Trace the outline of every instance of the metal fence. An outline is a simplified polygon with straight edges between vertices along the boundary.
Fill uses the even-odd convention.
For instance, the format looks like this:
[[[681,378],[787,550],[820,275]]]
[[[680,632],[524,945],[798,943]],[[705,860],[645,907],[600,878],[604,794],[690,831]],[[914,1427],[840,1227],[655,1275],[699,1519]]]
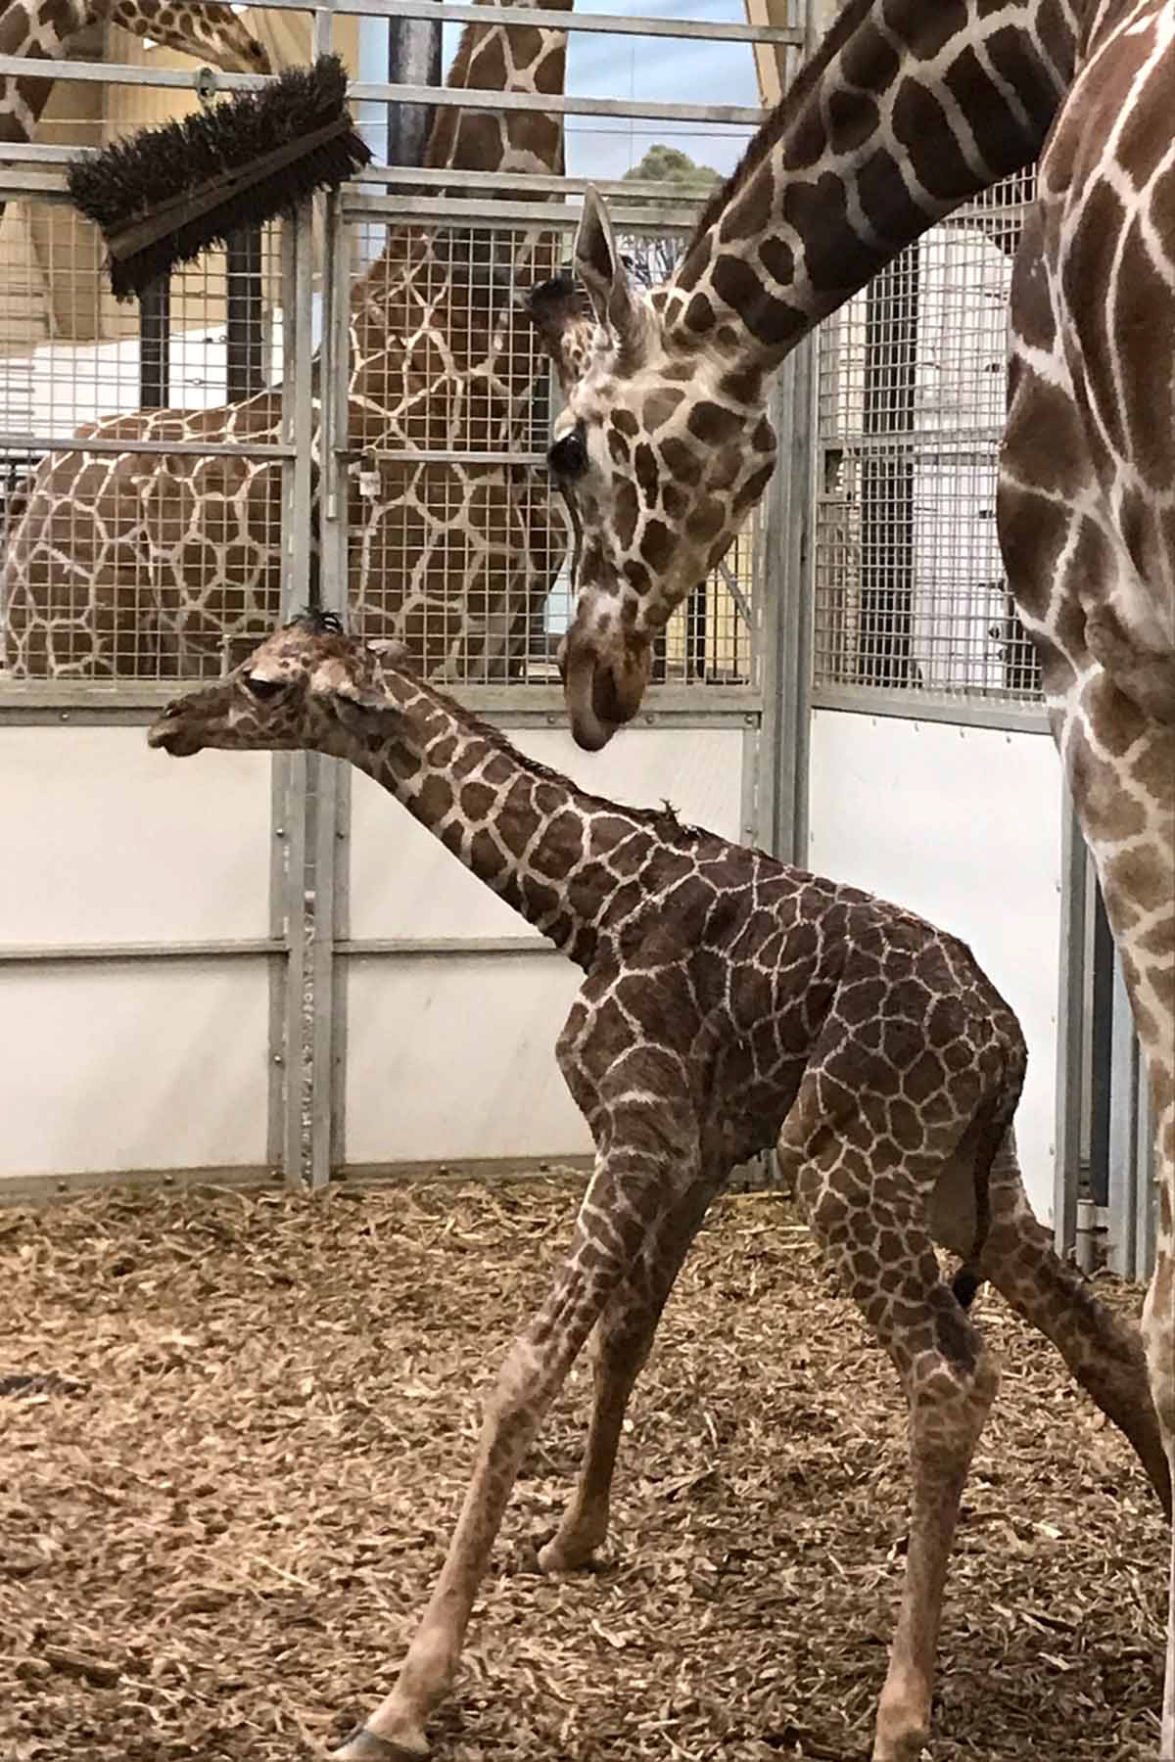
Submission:
[[[813,684],[817,702],[859,693],[862,706],[881,693],[909,693],[914,711],[919,697],[1022,706],[1039,703],[1040,687],[1036,655],[1019,624],[1004,580],[995,524],[996,471],[1005,404],[1008,297],[1013,256],[1032,176],[1009,179],[962,208],[903,254],[821,329],[817,416],[819,453]]]

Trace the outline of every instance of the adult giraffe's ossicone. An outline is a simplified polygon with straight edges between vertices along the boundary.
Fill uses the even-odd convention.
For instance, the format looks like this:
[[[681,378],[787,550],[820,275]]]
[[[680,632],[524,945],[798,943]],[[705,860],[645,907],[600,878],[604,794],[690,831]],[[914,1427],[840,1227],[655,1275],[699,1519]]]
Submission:
[[[1010,590],[1037,646],[1052,725],[1101,884],[1150,1075],[1160,1193],[1156,1271],[1142,1320],[1154,1397],[1175,1475],[1175,518],[1170,487],[1175,475],[1175,6],[1161,0],[849,0],[829,35],[703,215],[672,281],[646,295],[631,288],[599,198],[587,200],[574,256],[593,314],[586,321],[557,286],[536,289],[530,305],[567,392],[550,457],[577,518],[576,610],[562,656],[571,729],[582,746],[599,749],[641,704],[651,637],[729,545],[767,482],[773,447],[765,412],[768,381],[793,346],[904,248],[957,205],[1040,156],[1038,192],[1019,250],[1012,284],[1013,392],[1001,467],[999,526]],[[1175,1537],[1173,1541],[1161,1762],[1175,1762]]]

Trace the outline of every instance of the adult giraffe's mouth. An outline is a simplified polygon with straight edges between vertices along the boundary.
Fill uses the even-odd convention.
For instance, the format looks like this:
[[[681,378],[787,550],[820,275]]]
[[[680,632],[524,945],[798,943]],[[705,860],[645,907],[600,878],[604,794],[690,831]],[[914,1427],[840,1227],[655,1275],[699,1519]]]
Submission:
[[[202,750],[202,741],[190,725],[180,720],[175,706],[169,706],[164,712],[149,728],[147,738],[149,747],[163,750],[175,757],[191,756]]]
[[[640,707],[649,673],[651,646],[645,637],[630,638],[602,653],[591,640],[569,632],[559,659],[571,731],[578,746],[594,753],[607,745],[619,727],[630,721]]]

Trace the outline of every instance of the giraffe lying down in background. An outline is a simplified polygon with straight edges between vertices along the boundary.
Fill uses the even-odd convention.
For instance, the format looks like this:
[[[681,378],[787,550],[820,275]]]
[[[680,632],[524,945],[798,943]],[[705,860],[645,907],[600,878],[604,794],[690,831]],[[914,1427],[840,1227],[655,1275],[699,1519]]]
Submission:
[[[426,1756],[426,1718],[452,1682],[472,1604],[523,1456],[580,1349],[594,1335],[594,1405],[580,1477],[558,1531],[539,1553],[546,1571],[584,1566],[607,1533],[610,1487],[625,1408],[670,1289],[708,1206],[738,1164],[775,1145],[818,1240],[896,1365],[909,1405],[913,1488],[906,1581],[876,1728],[876,1762],[909,1762],[928,1737],[936,1641],[948,1558],[966,1472],[998,1383],[996,1366],[966,1308],[978,1280],[987,1279],[1056,1344],[1075,1376],[1133,1444],[1160,1498],[1169,1499],[1166,1465],[1138,1334],[1113,1317],[1056,1254],[1024,1195],[1011,1130],[1026,1063],[1017,1020],[961,942],[900,908],[680,823],[669,811],[622,807],[591,795],[533,760],[409,670],[398,653],[361,646],[330,617],[309,615],[276,632],[228,678],[174,701],[150,730],[150,744],[184,757],[206,748],[309,749],[350,760],[398,798],[447,848],[584,970],[586,980],[557,1041],[559,1066],[596,1142],[596,1161],[567,1257],[548,1296],[508,1356],[488,1405],[474,1472],[439,1581],[390,1697],[335,1754],[350,1761]],[[934,1242],[963,1258],[953,1285],[943,1281]]]

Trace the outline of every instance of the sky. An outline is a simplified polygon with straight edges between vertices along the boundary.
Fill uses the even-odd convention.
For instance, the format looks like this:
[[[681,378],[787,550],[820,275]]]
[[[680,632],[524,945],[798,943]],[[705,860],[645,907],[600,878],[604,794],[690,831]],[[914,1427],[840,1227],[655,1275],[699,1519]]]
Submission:
[[[566,92],[579,96],[753,106],[761,104],[751,44],[594,34],[571,32],[569,44]],[[605,180],[621,177],[656,141],[673,145],[724,174],[734,168],[752,129],[611,118],[568,117],[565,122],[568,173]],[[744,0],[633,0],[575,0],[575,10],[582,14],[627,13],[745,24]],[[445,32],[445,69],[456,49],[460,28],[450,25]]]

